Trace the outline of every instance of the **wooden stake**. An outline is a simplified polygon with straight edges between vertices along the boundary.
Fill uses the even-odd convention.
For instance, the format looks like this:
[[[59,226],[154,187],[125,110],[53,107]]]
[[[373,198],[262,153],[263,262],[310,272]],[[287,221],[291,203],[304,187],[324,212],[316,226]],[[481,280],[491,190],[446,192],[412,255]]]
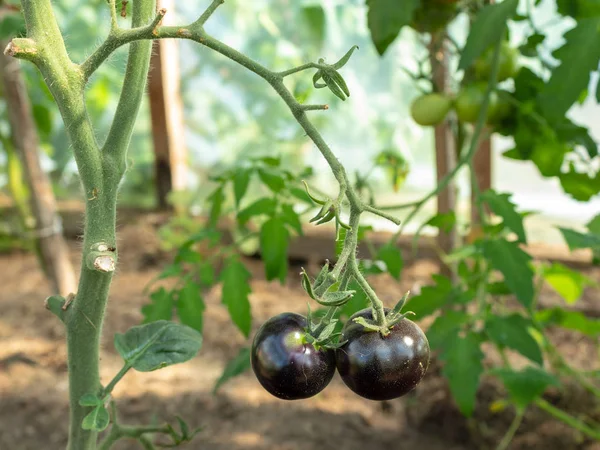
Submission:
[[[435,127],[436,176],[438,181],[448,174],[456,165],[455,139],[448,119]],[[449,93],[450,81],[448,65],[448,54],[445,33],[439,33],[432,36],[429,48],[433,80],[436,90],[441,93]],[[437,212],[441,214],[456,211],[456,190],[454,182],[450,182],[446,188],[437,195]],[[458,235],[455,228],[448,232],[440,231],[438,237],[438,246],[447,254],[458,245]],[[442,270],[447,276],[451,273],[450,268],[443,266]]]
[[[45,272],[53,284],[55,291],[65,296],[76,291],[76,280],[67,245],[62,234],[62,227],[57,211],[55,199],[49,179],[41,167],[39,156],[39,142],[35,124],[19,60],[8,56],[0,55],[0,70],[4,86],[4,92],[14,145],[22,162],[27,182],[29,186],[31,207],[36,223],[35,231],[40,255]],[[2,43],[3,49],[7,43]]]
[[[184,134],[183,108],[180,91],[179,42],[175,39],[155,41],[154,43],[149,80],[149,89],[152,129],[155,157],[155,175],[157,194],[157,200],[159,208],[164,209],[168,207],[167,200],[168,192],[186,190],[187,156]],[[175,0],[160,0],[158,6],[167,9],[167,13],[163,20],[163,24],[168,25],[174,18]]]

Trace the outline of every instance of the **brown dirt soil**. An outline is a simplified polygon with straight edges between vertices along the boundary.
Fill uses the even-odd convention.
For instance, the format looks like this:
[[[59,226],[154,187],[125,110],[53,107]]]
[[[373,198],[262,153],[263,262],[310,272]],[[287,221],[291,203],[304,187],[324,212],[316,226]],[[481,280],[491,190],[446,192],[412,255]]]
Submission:
[[[220,292],[217,288],[206,294],[205,339],[200,355],[188,363],[149,373],[130,372],[114,391],[124,422],[137,424],[174,419],[175,414],[183,416],[193,426],[202,426],[204,430],[187,448],[210,450],[415,449],[432,450],[493,449],[512,420],[514,411],[490,412],[490,404],[504,395],[501,385],[491,379],[486,379],[479,393],[479,401],[474,419],[463,419],[450,398],[438,364],[434,360],[426,377],[414,392],[401,399],[381,403],[364,400],[350,392],[337,376],[326,390],[314,398],[296,402],[281,401],[264,392],[250,372],[228,382],[216,396],[210,392],[227,360],[234,356],[244,340],[230,322],[220,302]],[[0,257],[0,450],[52,450],[65,448],[68,423],[66,353],[62,325],[43,308],[43,299],[51,293],[32,255],[14,253]],[[102,378],[107,381],[120,369],[120,359],[112,344],[112,335],[140,322],[140,308],[148,299],[142,290],[170,258],[159,250],[154,226],[139,224],[124,226],[120,231],[120,267],[115,277],[103,335]],[[510,449],[598,450],[600,446],[534,408],[530,409]],[[264,281],[260,264],[250,259],[248,264],[253,273],[251,302],[254,316],[254,331],[268,317],[283,311],[304,311],[306,298],[299,288],[298,270],[294,267],[285,286]],[[400,284],[384,276],[371,280],[383,299],[389,305],[406,290],[424,284],[437,267],[431,261],[420,261],[406,268]],[[599,369],[597,342],[575,334],[554,330],[552,336],[572,364],[585,369]],[[548,393],[547,400],[564,408],[574,415],[585,413],[600,421],[600,408],[580,389],[568,384],[565,388]],[[588,289],[586,303],[598,305],[598,293]],[[117,448],[122,450],[138,448],[134,442],[122,441]],[[492,363],[497,357],[491,350],[486,353],[487,362]],[[77,260],[79,252],[77,244],[72,244],[73,259]],[[596,270],[587,275],[600,282],[600,272]]]

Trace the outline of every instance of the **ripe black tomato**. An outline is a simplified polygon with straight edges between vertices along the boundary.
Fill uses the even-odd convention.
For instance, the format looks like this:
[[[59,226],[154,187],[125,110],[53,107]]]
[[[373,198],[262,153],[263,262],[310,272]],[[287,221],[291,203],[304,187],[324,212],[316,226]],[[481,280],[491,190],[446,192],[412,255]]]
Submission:
[[[306,342],[306,333],[307,321],[305,317],[298,314],[288,312],[272,317],[263,324],[255,336],[251,352],[251,361],[253,370],[258,380],[267,391],[276,397],[287,400],[302,399],[312,397],[324,389],[330,383],[335,371],[335,354],[333,350],[321,348],[317,349],[311,344]]]
[[[428,341],[422,330],[412,321],[404,319],[390,329],[390,333],[383,338],[380,333],[368,330],[351,320],[357,317],[373,320],[371,307],[355,313],[347,322],[342,332],[342,340],[348,340],[345,345],[336,350],[336,363],[338,371],[346,385],[357,394],[370,400],[388,400],[402,396],[416,387],[425,374],[429,364],[430,349]]]

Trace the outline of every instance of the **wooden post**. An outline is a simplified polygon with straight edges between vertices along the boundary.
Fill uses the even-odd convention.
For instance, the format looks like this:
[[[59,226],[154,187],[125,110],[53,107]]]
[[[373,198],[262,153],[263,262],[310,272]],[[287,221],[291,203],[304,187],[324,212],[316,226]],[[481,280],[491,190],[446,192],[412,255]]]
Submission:
[[[435,138],[436,172],[438,181],[445,177],[456,165],[455,139],[448,119],[435,127]],[[445,32],[433,34],[429,48],[433,82],[437,92],[448,93],[450,81],[448,65],[448,53]],[[448,213],[456,210],[456,188],[452,181],[447,187],[438,194],[437,201],[437,213]],[[458,234],[455,228],[448,232],[440,231],[438,237],[438,246],[446,253],[457,247],[458,239]],[[447,276],[451,272],[449,268],[444,266],[442,270]]]
[[[0,55],[0,70],[4,86],[4,94],[7,106],[13,142],[22,162],[27,182],[29,186],[32,211],[36,222],[35,231],[38,239],[37,243],[44,270],[54,286],[55,291],[65,296],[76,291],[76,283],[75,274],[69,256],[68,248],[62,234],[62,227],[57,211],[55,199],[50,182],[40,165],[38,136],[19,61],[15,58]],[[1,43],[3,49],[7,43]]]
[[[155,41],[154,43],[149,80],[149,91],[152,129],[155,157],[155,177],[157,193],[157,200],[159,208],[164,209],[168,207],[167,196],[170,191],[182,190],[186,188],[187,161],[184,134],[183,108],[180,92],[179,43],[174,39]],[[159,0],[159,7],[166,8],[168,12],[163,20],[163,25],[168,25],[174,18],[175,0]]]
[[[492,149],[491,138],[488,137],[480,143],[480,145],[474,156],[473,163],[473,168],[475,172],[475,178],[480,192],[483,192],[491,188],[492,184],[492,166],[491,161]],[[480,224],[480,218],[477,209],[475,193],[472,189],[471,192],[471,201],[470,205],[471,217],[472,226]]]

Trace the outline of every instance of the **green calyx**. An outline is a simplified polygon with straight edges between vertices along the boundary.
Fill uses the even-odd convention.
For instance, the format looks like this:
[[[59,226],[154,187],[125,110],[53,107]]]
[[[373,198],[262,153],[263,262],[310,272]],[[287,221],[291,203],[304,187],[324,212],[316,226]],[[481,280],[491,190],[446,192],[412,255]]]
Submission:
[[[382,337],[389,335],[391,329],[403,320],[409,315],[415,315],[411,310],[404,313],[402,311],[410,292],[407,292],[397,303],[392,310],[388,311],[384,317],[383,323],[380,324],[373,320],[366,319],[363,317],[358,317],[353,319],[354,322],[364,327],[367,331],[371,331],[380,333]],[[375,311],[373,311],[373,315],[375,316]]]

